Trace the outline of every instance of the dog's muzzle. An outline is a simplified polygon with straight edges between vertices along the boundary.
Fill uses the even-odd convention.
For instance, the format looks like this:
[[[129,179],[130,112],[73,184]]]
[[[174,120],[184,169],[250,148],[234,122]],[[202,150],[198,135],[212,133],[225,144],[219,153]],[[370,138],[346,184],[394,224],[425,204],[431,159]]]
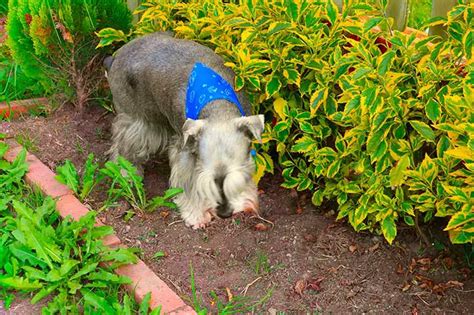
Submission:
[[[215,179],[215,182],[219,190],[220,195],[221,197],[221,201],[218,205],[216,211],[217,216],[224,219],[224,218],[228,218],[232,216],[233,212],[233,210],[229,208],[229,203],[224,191],[223,186],[225,178],[224,176],[220,176]]]

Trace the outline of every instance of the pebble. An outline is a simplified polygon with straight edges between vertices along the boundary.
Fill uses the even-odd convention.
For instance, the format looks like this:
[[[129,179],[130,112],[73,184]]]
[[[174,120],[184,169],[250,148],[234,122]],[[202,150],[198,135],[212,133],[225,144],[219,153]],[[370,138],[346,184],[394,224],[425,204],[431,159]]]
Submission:
[[[129,233],[130,229],[131,229],[130,225],[126,225],[123,232],[125,234]]]

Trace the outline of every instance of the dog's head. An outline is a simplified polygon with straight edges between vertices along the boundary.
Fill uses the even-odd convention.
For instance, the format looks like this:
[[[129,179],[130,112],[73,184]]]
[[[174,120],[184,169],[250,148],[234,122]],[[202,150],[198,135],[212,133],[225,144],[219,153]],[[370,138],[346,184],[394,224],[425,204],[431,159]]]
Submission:
[[[251,153],[251,142],[255,139],[260,139],[264,128],[264,118],[262,114],[254,116],[240,117],[225,121],[213,120],[194,120],[188,119],[183,126],[184,144],[191,147],[196,159],[195,180],[194,185],[199,198],[206,201],[212,214],[225,218],[237,212],[246,211],[258,212],[258,204],[257,189],[252,177],[255,170],[255,163]]]

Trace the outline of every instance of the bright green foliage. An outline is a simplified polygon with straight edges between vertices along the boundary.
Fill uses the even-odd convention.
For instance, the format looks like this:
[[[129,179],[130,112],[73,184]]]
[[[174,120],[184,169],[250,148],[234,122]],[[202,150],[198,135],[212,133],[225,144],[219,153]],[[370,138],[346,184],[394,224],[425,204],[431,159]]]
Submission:
[[[112,270],[121,265],[136,262],[136,257],[131,249],[112,249],[103,245],[102,238],[113,233],[112,228],[107,226],[95,227],[95,212],[90,212],[78,221],[73,221],[69,218],[61,220],[55,209],[55,203],[53,199],[32,191],[24,184],[23,179],[28,167],[25,161],[27,151],[22,151],[13,163],[9,163],[2,159],[8,147],[4,142],[0,142],[0,298],[8,309],[16,293],[30,293],[33,304],[51,295],[51,300],[43,310],[45,314],[65,313],[70,314],[129,314],[138,308],[135,302],[120,293],[120,284],[129,283],[129,279],[115,274]],[[100,265],[99,262],[106,262],[110,267]]]
[[[137,10],[143,14],[134,36],[158,30],[173,30],[177,37],[192,39],[211,47],[224,58],[236,74],[236,88],[246,88],[255,111],[275,118],[267,124],[261,148],[266,151],[275,148],[278,154],[278,162],[283,169],[284,187],[312,191],[314,204],[318,206],[326,200],[336,200],[338,205],[338,219],[346,218],[357,231],[374,230],[382,233],[390,243],[395,239],[398,224],[415,225],[419,216],[427,223],[434,216],[451,218],[447,228],[453,243],[473,242],[474,236],[474,220],[472,216],[474,197],[474,78],[472,52],[472,29],[473,5],[459,5],[450,14],[447,20],[449,39],[433,44],[430,38],[422,40],[402,33],[371,29],[380,23],[387,25],[384,17],[380,16],[381,10],[361,1],[344,1],[345,12],[338,12],[330,0],[327,4],[306,0],[247,0],[237,5],[208,0],[186,3],[171,1],[149,1]],[[259,171],[270,168],[264,157],[257,160]],[[362,15],[370,17],[365,22],[358,19]]]
[[[100,174],[107,177],[112,181],[107,193],[108,195],[107,205],[116,201],[120,198],[124,198],[135,210],[152,211],[159,207],[163,206],[175,209],[176,205],[170,200],[184,191],[180,188],[171,188],[167,190],[163,196],[157,196],[149,200],[146,195],[143,182],[143,178],[137,173],[137,169],[128,161],[122,157],[118,157],[117,161],[115,162],[110,161],[106,162],[104,168],[100,169]]]
[[[56,177],[60,182],[68,186],[77,195],[78,195],[81,201],[84,201],[89,195],[98,182],[97,173],[98,168],[98,164],[94,162],[94,156],[91,152],[88,157],[86,162],[84,166],[82,177],[81,178],[77,170],[70,160],[66,160],[64,165],[60,166],[56,169],[58,175]]]
[[[130,28],[131,16],[124,0],[86,0],[82,1],[60,0],[9,0],[9,7],[7,28],[8,34],[8,43],[15,61],[27,76],[40,82],[52,92],[71,93],[76,97],[76,102],[85,102],[95,82],[90,82],[100,69],[96,66],[100,60],[94,57],[98,52],[94,49],[98,41],[94,34],[95,30],[107,27],[112,27],[126,31]],[[71,91],[71,85],[75,91]]]
[[[124,198],[135,210],[148,211],[152,211],[160,207],[167,207],[172,209],[176,209],[176,204],[170,200],[184,191],[180,188],[171,188],[165,191],[164,196],[156,196],[151,199],[147,198],[144,187],[143,178],[139,175],[135,166],[131,163],[122,157],[119,157],[116,162],[107,161],[102,169],[98,164],[94,162],[94,156],[91,152],[83,168],[81,176],[72,162],[68,160],[56,169],[58,174],[56,178],[62,183],[68,186],[81,200],[85,200],[96,186],[97,184],[106,179],[109,179],[110,186],[107,191],[107,199],[105,203],[105,207],[109,206],[120,198]]]

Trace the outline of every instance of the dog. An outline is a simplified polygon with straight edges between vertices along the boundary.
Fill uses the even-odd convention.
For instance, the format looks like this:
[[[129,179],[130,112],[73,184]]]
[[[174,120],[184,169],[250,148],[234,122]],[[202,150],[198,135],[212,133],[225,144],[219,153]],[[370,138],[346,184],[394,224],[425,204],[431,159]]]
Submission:
[[[184,192],[174,200],[186,225],[196,229],[205,227],[214,217],[227,218],[241,211],[258,213],[259,207],[257,189],[252,176],[255,171],[255,164],[251,148],[252,140],[259,140],[264,129],[264,115],[251,115],[251,105],[242,91],[235,92],[233,71],[225,66],[223,59],[209,48],[192,41],[175,38],[165,33],[154,33],[133,40],[119,49],[114,56],[105,60],[106,76],[110,86],[117,115],[112,125],[112,145],[108,152],[112,160],[121,155],[139,167],[154,154],[167,151],[171,169],[170,186],[183,188]]]

